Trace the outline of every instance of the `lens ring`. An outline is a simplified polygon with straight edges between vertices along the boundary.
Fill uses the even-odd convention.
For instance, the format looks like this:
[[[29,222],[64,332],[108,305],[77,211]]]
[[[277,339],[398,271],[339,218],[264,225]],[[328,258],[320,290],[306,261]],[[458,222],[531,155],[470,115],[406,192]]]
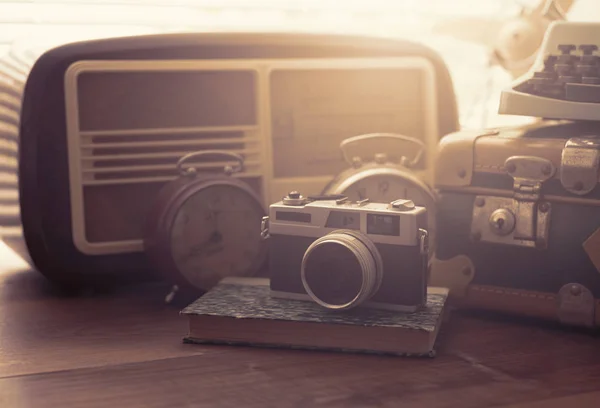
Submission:
[[[373,258],[375,263],[377,274],[376,285],[373,289],[374,293],[379,290],[383,276],[383,261],[379,252],[376,246],[368,236],[358,231],[348,230],[335,230],[330,233],[332,234],[337,233],[349,235],[359,240],[362,244],[366,246],[370,254]]]
[[[353,308],[363,303],[379,290],[383,275],[383,263],[378,250],[371,240],[365,235],[357,231],[345,230],[336,230],[316,240],[309,246],[304,255],[301,266],[301,277],[304,288],[308,295],[317,303],[325,308],[337,310],[344,310]],[[335,244],[340,245],[349,250],[358,262],[360,266],[362,278],[362,282],[357,294],[348,302],[341,304],[333,304],[325,301],[315,294],[311,288],[307,278],[307,267],[308,261],[317,248],[321,247],[326,244]]]

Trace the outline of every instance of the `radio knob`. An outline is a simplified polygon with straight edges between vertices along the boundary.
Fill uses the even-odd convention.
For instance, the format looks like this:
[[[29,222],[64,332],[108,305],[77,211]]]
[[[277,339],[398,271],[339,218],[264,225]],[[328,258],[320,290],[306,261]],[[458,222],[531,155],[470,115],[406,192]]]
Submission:
[[[490,226],[492,230],[495,234],[503,236],[511,233],[515,226],[516,220],[514,214],[508,209],[503,208],[495,210],[490,216],[489,219]]]

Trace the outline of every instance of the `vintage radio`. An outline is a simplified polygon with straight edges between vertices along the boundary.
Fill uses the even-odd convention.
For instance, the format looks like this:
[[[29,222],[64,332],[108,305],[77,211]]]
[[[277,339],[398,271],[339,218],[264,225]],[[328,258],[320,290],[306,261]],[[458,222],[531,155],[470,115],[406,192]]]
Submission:
[[[47,276],[62,282],[111,282],[116,279],[137,280],[149,272],[143,250],[142,224],[159,190],[176,176],[175,165],[183,155],[204,150],[228,151],[244,157],[244,170],[234,175],[252,187],[266,205],[279,200],[292,186],[310,194],[319,193],[334,176],[346,167],[338,148],[341,141],[352,135],[376,132],[400,133],[421,140],[429,149],[421,166],[431,164],[433,147],[441,136],[458,129],[456,104],[448,71],[438,55],[424,46],[404,41],[312,34],[202,34],[145,36],[102,40],[65,45],[48,51],[37,60],[28,77],[24,93],[20,131],[20,197],[24,234],[33,263]],[[200,171],[220,171],[227,162],[204,158],[187,163]]]
[[[532,71],[512,88],[503,92],[500,105],[500,113],[535,115],[545,119],[524,127],[479,131],[463,131],[450,135],[440,142],[435,181],[439,193],[436,259],[430,275],[433,283],[450,286],[452,295],[465,306],[497,310],[556,320],[571,325],[600,327],[600,114],[600,71],[597,39],[600,32],[600,23],[552,23],[545,38],[542,52]]]

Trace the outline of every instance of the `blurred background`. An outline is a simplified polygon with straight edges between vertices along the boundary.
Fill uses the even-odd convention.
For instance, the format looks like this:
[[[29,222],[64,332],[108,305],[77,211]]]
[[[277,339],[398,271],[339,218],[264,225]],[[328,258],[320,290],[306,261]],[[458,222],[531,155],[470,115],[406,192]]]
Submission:
[[[29,59],[51,47],[69,42],[88,39],[171,32],[226,31],[285,31],[351,33],[411,39],[426,44],[440,53],[451,71],[459,104],[461,126],[468,128],[475,128],[522,120],[518,118],[501,118],[496,113],[499,89],[510,85],[511,76],[499,67],[489,67],[489,54],[503,25],[523,12],[536,8],[543,0],[245,0],[0,0],[0,57],[12,52],[29,54]],[[596,0],[569,0],[568,19],[574,21],[600,21],[600,2]]]
[[[232,31],[287,31],[365,34],[384,37],[405,38],[428,45],[443,57],[451,73],[458,103],[461,127],[465,129],[511,125],[527,122],[533,118],[497,115],[500,90],[510,85],[516,75],[491,62],[490,57],[503,28],[507,23],[521,15],[538,12],[542,0],[249,0],[24,0],[0,0],[0,69],[19,81],[7,85],[16,93],[26,80],[28,70],[38,56],[48,49],[65,43],[89,39],[171,32]],[[0,149],[0,199],[18,203],[16,184],[16,147],[6,143]],[[559,0],[568,7],[567,18],[572,21],[600,21],[600,0]],[[18,234],[13,227],[0,225],[0,236]],[[0,248],[0,257],[13,256]]]

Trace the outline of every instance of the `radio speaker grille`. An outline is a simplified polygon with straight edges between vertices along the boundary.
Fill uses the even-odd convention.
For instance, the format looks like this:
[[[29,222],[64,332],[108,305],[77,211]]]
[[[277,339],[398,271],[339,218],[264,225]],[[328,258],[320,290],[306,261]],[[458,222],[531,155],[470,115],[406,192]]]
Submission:
[[[204,150],[221,150],[241,154],[245,159],[246,173],[258,172],[261,151],[258,147],[259,141],[252,129],[234,131],[230,130],[178,129],[169,133],[155,132],[117,132],[113,133],[91,132],[83,132],[81,146],[81,170],[84,185],[164,181],[175,177],[175,166],[178,160],[187,153]],[[225,165],[233,163],[203,158],[201,162],[192,160],[187,166],[192,166],[201,171],[217,173],[222,171]]]
[[[218,149],[240,154],[246,159],[246,173],[259,173],[260,155],[261,150],[258,146],[255,80],[253,71],[197,71],[153,71],[135,72],[85,71],[77,75],[77,123],[74,127],[78,140],[82,185],[90,185],[166,181],[176,176],[175,166],[179,158],[188,153],[197,151]],[[192,161],[189,165],[208,172],[220,172],[227,163],[203,159],[201,163]]]

